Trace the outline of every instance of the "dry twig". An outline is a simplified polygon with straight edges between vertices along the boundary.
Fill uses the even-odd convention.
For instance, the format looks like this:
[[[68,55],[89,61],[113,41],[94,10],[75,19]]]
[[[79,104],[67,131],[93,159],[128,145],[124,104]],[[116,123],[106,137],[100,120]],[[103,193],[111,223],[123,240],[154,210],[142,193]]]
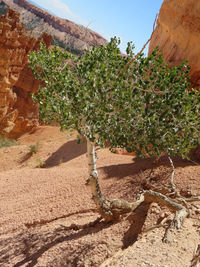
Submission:
[[[195,254],[191,262],[191,263],[190,267],[196,267],[200,266],[198,263],[200,263],[200,243],[197,247]]]
[[[142,53],[146,47],[148,43],[149,43],[152,38],[153,34],[154,34],[157,23],[158,15],[157,13],[156,15],[153,26],[153,30],[150,37],[144,45],[140,51],[135,57],[130,60],[122,70],[121,73],[122,73],[127,69],[130,64],[136,60],[137,60],[137,59]]]

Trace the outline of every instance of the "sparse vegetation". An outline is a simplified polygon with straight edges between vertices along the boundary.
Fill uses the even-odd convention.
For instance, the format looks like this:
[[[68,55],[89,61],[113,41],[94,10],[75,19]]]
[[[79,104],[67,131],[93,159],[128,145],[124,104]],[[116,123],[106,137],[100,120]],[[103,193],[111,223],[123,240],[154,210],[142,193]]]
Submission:
[[[43,168],[45,165],[45,161],[40,159],[37,159],[36,169],[37,168]]]
[[[5,138],[0,138],[0,148],[14,146],[18,145],[17,141],[13,139]]]
[[[38,141],[37,140],[36,144],[33,144],[29,145],[29,152],[31,156],[37,153],[39,149],[40,145],[40,142]]]
[[[8,6],[2,2],[0,4],[0,16],[5,14],[7,12],[8,8]]]
[[[63,163],[63,159],[60,159],[58,163],[58,165],[61,165]]]

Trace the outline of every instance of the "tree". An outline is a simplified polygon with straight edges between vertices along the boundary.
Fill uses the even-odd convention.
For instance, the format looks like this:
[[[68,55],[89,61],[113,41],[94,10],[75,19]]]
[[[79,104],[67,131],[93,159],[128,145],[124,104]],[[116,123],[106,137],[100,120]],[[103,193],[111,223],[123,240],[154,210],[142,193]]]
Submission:
[[[111,149],[118,147],[124,148],[129,152],[135,152],[140,157],[153,156],[159,157],[163,152],[172,155],[178,154],[186,158],[190,150],[199,143],[200,121],[199,117],[200,105],[200,94],[198,90],[190,89],[188,79],[189,68],[185,62],[169,69],[157,47],[148,58],[141,53],[135,56],[133,43],[128,43],[126,51],[128,55],[122,55],[119,48],[120,40],[114,37],[106,46],[93,47],[91,50],[87,50],[83,56],[76,57],[67,52],[54,47],[54,50],[47,50],[45,46],[41,45],[40,50],[29,54],[30,65],[36,78],[42,81],[39,91],[34,97],[40,107],[40,119],[46,123],[58,122],[62,129],[76,129],[80,135],[86,136],[87,141],[89,174],[91,179],[87,183],[93,186],[92,178],[98,183],[98,176],[96,168],[95,143],[103,147],[107,141]],[[101,194],[99,194],[95,202],[103,217],[110,218],[102,207]],[[93,200],[95,194],[93,187]]]

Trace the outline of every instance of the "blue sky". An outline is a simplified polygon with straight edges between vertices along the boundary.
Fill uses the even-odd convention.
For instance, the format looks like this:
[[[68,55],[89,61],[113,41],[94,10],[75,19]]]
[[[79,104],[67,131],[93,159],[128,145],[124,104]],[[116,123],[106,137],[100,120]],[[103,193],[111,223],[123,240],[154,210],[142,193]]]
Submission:
[[[155,17],[159,10],[163,1],[164,0],[92,0],[32,0],[32,2],[49,11],[55,15],[75,22],[83,25],[99,33],[108,40],[112,37],[116,36],[121,38],[122,43],[120,48],[124,51],[125,48],[128,41],[133,41],[136,47],[134,52],[138,52],[149,38],[151,34]]]

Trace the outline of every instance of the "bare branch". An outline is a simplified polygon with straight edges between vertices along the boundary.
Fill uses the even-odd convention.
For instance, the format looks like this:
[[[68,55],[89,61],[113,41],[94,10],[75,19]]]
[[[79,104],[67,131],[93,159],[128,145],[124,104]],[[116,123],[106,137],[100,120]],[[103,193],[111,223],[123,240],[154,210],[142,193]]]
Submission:
[[[98,217],[98,218],[91,222],[83,224],[79,224],[73,223],[69,226],[67,226],[60,224],[61,228],[64,230],[76,230],[76,231],[85,229],[91,227],[93,227],[103,219],[100,217]]]
[[[174,183],[174,176],[175,170],[173,162],[170,156],[168,156],[168,158],[170,162],[172,169],[171,178],[170,182],[171,180],[171,186],[174,194],[175,193],[176,195],[177,192],[176,187]]]
[[[150,37],[144,45],[140,51],[135,57],[130,60],[122,70],[121,73],[122,73],[127,69],[130,64],[136,60],[137,60],[137,59],[142,53],[146,47],[148,43],[149,43],[152,38],[153,34],[154,34],[157,23],[158,15],[157,13],[156,15],[153,26],[153,30]]]
[[[143,230],[143,234],[144,233],[148,232],[157,228],[165,227],[170,226],[166,223],[164,224],[162,224],[154,225],[148,228]]]
[[[200,243],[197,247],[195,254],[191,262],[191,263],[190,267],[198,267],[199,265],[198,264],[200,261]]]

